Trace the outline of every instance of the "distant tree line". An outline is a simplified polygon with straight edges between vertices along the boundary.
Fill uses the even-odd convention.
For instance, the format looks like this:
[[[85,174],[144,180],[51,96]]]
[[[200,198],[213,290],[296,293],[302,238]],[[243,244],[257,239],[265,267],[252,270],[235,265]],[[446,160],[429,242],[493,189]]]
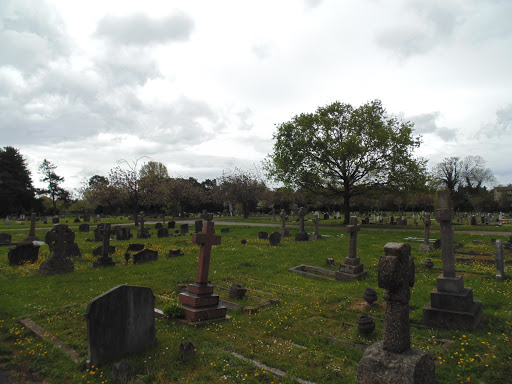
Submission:
[[[510,201],[495,201],[491,188],[497,181],[481,156],[447,157],[427,171],[425,159],[416,156],[414,152],[421,144],[421,137],[415,137],[413,124],[388,115],[378,99],[355,108],[348,104],[337,102],[319,108],[313,113],[303,113],[277,126],[273,150],[263,163],[266,178],[280,184],[278,188],[270,189],[265,179],[257,172],[238,169],[224,171],[218,178],[199,181],[192,177],[170,177],[165,165],[145,157],[129,161],[123,159],[106,175],[94,175],[82,185],[77,198],[72,199],[70,192],[61,187],[64,178],[56,174],[57,166],[45,159],[39,168],[41,180],[48,187],[37,190],[33,187],[30,172],[22,155],[13,147],[0,148],[0,215],[23,213],[32,210],[45,214],[58,213],[60,209],[105,214],[134,213],[141,211],[177,216],[200,212],[205,209],[211,212],[237,213],[247,216],[252,212],[270,213],[299,207],[328,212],[343,211],[346,223],[352,211],[433,211],[435,191],[443,187],[450,190],[455,209],[461,211],[511,211]]]

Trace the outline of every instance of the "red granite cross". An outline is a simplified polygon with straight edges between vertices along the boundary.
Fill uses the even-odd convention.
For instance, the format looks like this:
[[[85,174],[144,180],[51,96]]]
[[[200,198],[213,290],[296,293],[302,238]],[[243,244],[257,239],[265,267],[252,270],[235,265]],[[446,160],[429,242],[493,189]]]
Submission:
[[[198,264],[198,269],[196,281],[199,284],[207,284],[212,245],[217,245],[221,244],[221,236],[214,236],[214,223],[210,221],[203,223],[203,228],[202,233],[192,234],[192,241],[196,243],[200,244],[200,252]]]

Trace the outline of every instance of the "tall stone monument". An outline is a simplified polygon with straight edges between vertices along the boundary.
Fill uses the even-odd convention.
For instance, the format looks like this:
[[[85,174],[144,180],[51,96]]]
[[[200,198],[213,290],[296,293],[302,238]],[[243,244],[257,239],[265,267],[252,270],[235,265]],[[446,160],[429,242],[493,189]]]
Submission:
[[[315,214],[315,219],[314,217],[313,221],[315,227],[313,235],[311,237],[312,240],[318,240],[322,238],[322,237],[319,233],[319,216]]]
[[[208,320],[218,320],[225,319],[227,309],[223,306],[219,306],[219,296],[213,294],[214,286],[209,283],[208,277],[212,246],[221,244],[221,236],[214,236],[214,223],[210,221],[204,222],[202,233],[192,234],[192,241],[200,245],[200,252],[198,264],[198,269],[195,284],[189,284],[187,291],[180,294],[179,299],[185,310],[188,322],[196,322]]]
[[[281,234],[281,237],[289,237],[290,235],[289,231],[286,227],[285,222],[286,224],[286,212],[283,210],[282,210],[280,215],[281,219],[281,225],[279,233]]]
[[[305,216],[305,210],[302,206],[298,213],[300,222],[300,229],[298,233],[297,233],[295,237],[295,241],[307,241],[309,240],[309,236],[307,232],[306,233],[304,224]]]
[[[360,227],[357,223],[357,216],[350,216],[350,224],[346,228],[350,235],[349,242],[349,255],[345,258],[344,263],[340,264],[339,270],[335,274],[335,278],[338,280],[359,280],[367,277],[367,271],[364,271],[364,265],[360,263],[360,258],[357,258],[357,232],[360,231]]]
[[[403,243],[387,243],[384,248],[386,254],[380,258],[378,268],[378,286],[385,289],[384,296],[386,303],[384,340],[374,344],[367,348],[362,359],[359,364],[356,381],[357,384],[396,384],[401,383],[430,384],[437,383],[433,358],[428,354],[416,348],[411,348],[409,314],[410,287],[414,286],[415,272],[414,262],[411,256],[411,246]]]
[[[431,221],[430,214],[426,214],[426,216],[424,222],[425,227],[424,234],[424,240],[423,244],[419,247],[419,252],[430,252],[431,250],[429,235],[430,235],[430,231]]]
[[[74,264],[73,262],[66,253],[69,243],[73,243],[75,238],[74,232],[69,229],[67,225],[61,224],[57,224],[49,231],[47,233],[45,237],[45,242],[49,245],[50,251],[50,258],[42,262],[39,268],[39,273],[43,275],[47,275],[74,272]]]
[[[504,251],[503,242],[501,239],[497,239],[496,242],[496,278],[499,282],[505,279],[505,270]]]
[[[144,223],[145,225],[145,219],[144,212],[141,211],[139,217],[139,223],[140,227],[137,233],[137,238],[150,238],[151,236],[149,229],[145,228]]]
[[[31,215],[31,221],[29,233],[23,240],[23,243],[31,243],[34,241],[39,240],[39,239],[36,235],[35,231],[36,227],[36,215],[37,214],[33,213]]]
[[[463,275],[456,275],[455,267],[454,246],[454,234],[452,226],[452,220],[454,216],[454,212],[451,206],[450,194],[448,190],[442,190],[438,192],[438,201],[439,207],[435,212],[435,218],[440,224],[442,257],[443,265],[443,274],[437,277],[437,289],[433,290],[430,294],[431,301],[423,308],[423,324],[430,327],[470,330],[475,329],[479,324],[482,318],[482,303],[478,301],[473,301],[473,292],[471,288],[464,288]]]

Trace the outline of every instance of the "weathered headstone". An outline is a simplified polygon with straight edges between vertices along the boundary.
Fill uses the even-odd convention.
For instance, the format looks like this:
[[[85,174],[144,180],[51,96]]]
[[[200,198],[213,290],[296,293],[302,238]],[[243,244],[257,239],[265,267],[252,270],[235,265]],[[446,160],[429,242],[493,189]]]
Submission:
[[[280,245],[281,240],[281,236],[280,232],[273,232],[268,236],[270,246],[276,246]]]
[[[148,229],[144,227],[145,221],[144,212],[140,212],[139,219],[139,229],[137,232],[137,238],[150,238],[151,236]]]
[[[318,216],[317,214],[313,220],[313,222],[315,227],[314,232],[311,238],[313,239],[311,240],[318,240],[322,238],[322,237],[319,233],[319,221],[320,221]]]
[[[23,240],[24,243],[31,243],[34,241],[39,240],[35,233],[36,225],[36,215],[37,214],[33,213],[31,215],[31,220],[29,233]]]
[[[194,222],[195,228],[195,233],[198,233],[202,231],[203,224],[203,220],[197,220]]]
[[[385,256],[380,257],[378,269],[378,284],[380,288],[384,288],[384,298],[386,302],[384,340],[374,344],[367,348],[363,357],[359,364],[356,379],[356,384],[394,384],[398,383],[433,384],[437,382],[433,358],[428,354],[415,348],[411,348],[409,314],[410,287],[414,286],[414,262],[411,257],[411,246],[403,243],[387,243],[385,247]]]
[[[110,247],[110,237],[111,223],[105,223],[103,231],[103,244],[101,248],[101,254],[98,258],[97,261],[93,262],[93,267],[100,267],[113,266],[116,264],[109,255]],[[115,247],[114,250],[115,253]]]
[[[429,234],[430,236],[430,231],[431,221],[430,214],[426,214],[426,216],[424,222],[425,227],[424,234],[424,240],[423,244],[419,247],[419,252],[430,252],[431,250],[430,241]]]
[[[103,240],[103,236],[104,224],[98,224],[96,228],[94,230],[94,241],[97,242],[102,242]]]
[[[116,226],[115,228],[116,240],[121,241],[123,241],[131,239],[133,236],[130,231],[130,228],[120,226]]]
[[[359,280],[365,278],[369,272],[364,271],[364,265],[360,263],[360,258],[357,258],[357,233],[360,229],[360,227],[357,223],[357,216],[350,216],[350,224],[346,228],[350,235],[349,242],[349,254],[347,258],[345,258],[344,263],[340,264],[339,271],[336,272],[335,276],[337,280]]]
[[[258,239],[263,240],[267,240],[269,235],[268,232],[261,231],[259,232],[258,233]]]
[[[242,299],[245,295],[247,291],[247,288],[240,284],[233,284],[230,289],[229,296],[230,298],[235,299]]]
[[[101,257],[103,253],[103,245],[100,245],[100,246],[94,249],[93,250],[92,252],[93,256],[97,257]],[[117,247],[110,245],[108,247],[108,255],[111,255],[115,253]]]
[[[168,229],[174,229],[175,227],[175,221],[169,221],[168,224]]]
[[[195,356],[196,349],[193,343],[191,342],[183,342],[180,344],[179,351],[179,356],[180,360],[186,362],[194,358]]]
[[[303,207],[298,211],[300,223],[300,229],[296,235],[295,237],[295,241],[307,241],[309,240],[309,236],[304,227],[305,211]]]
[[[96,297],[90,301],[84,315],[87,321],[88,355],[90,365],[98,365],[115,360],[129,353],[135,353],[157,343],[154,312],[154,296],[150,288],[127,285],[120,285]]]
[[[324,213],[324,220],[329,220],[330,219],[330,215],[328,213]]]
[[[452,220],[454,216],[454,212],[451,206],[450,194],[448,190],[442,190],[438,192],[439,207],[435,212],[435,218],[440,224],[442,257],[443,265],[443,274],[437,277],[437,288],[430,293],[431,300],[423,309],[423,325],[432,327],[471,330],[476,328],[479,324],[482,318],[482,303],[478,301],[473,301],[473,292],[471,288],[464,288],[463,275],[456,275],[455,267],[454,246],[454,234],[452,226]]]
[[[171,249],[167,255],[167,258],[171,258],[181,256],[185,255],[184,254],[180,249]]]
[[[180,234],[187,234],[189,232],[189,228],[188,224],[181,224],[180,227]]]
[[[504,258],[503,243],[501,239],[497,239],[496,242],[496,278],[499,282],[505,279],[505,263]]]
[[[169,237],[169,229],[167,228],[160,228],[159,230],[158,228],[157,237],[160,238],[164,238]]]
[[[219,306],[219,296],[213,294],[214,286],[209,283],[208,277],[212,246],[217,245],[221,243],[221,236],[214,236],[214,223],[210,221],[204,223],[202,233],[192,234],[192,241],[200,245],[200,253],[198,263],[198,269],[195,284],[189,284],[187,292],[180,293],[179,300],[185,310],[186,316],[189,322],[195,322],[208,320],[221,319],[225,319],[227,309],[223,306]]]
[[[90,231],[90,227],[89,224],[82,223],[84,224],[79,225],[79,232],[83,233],[88,232]]]
[[[285,222],[286,224],[286,212],[283,210],[282,210],[280,215],[281,219],[281,224],[280,233],[282,237],[289,237],[290,235],[289,231],[286,227]],[[280,239],[279,240],[280,242]]]
[[[91,220],[90,213],[86,212],[85,214],[84,212],[84,222],[90,222]]]
[[[8,255],[8,259],[9,265],[13,266],[16,265],[20,265],[28,262],[33,263],[38,260],[38,254],[40,246],[29,243],[21,243],[14,246],[10,248]]]
[[[4,233],[0,233],[0,244],[11,244],[12,242],[12,236],[9,234]]]
[[[45,238],[45,242],[49,245],[50,251],[50,258],[42,262],[39,268],[39,273],[43,275],[47,275],[74,272],[74,264],[73,262],[66,253],[67,243],[74,243],[75,236],[74,232],[69,229],[67,225],[62,224],[58,224],[53,228],[47,232]]]
[[[52,217],[52,220],[53,224],[59,224],[60,219],[59,218],[57,215],[56,217]]]
[[[157,230],[162,228],[163,227],[162,223],[156,223],[155,225],[155,229]]]
[[[134,264],[138,264],[148,262],[157,261],[158,259],[158,251],[147,249],[143,249],[143,250],[133,255],[133,262]]]
[[[82,254],[80,248],[79,248],[77,243],[73,242],[71,243],[66,243],[66,250],[65,250],[67,257],[82,257]]]

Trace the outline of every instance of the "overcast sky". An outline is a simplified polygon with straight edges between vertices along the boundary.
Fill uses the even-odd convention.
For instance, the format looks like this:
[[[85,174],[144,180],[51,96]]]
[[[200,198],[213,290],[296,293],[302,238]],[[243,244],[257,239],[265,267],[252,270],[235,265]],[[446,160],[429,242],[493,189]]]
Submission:
[[[424,137],[418,154],[429,159],[429,168],[448,156],[482,155],[500,183],[511,184],[512,115],[512,0],[449,0],[265,0],[251,1],[229,0],[142,1],[0,0],[0,146],[16,146],[28,161],[35,185],[40,186],[37,167],[46,158],[57,166],[57,174],[65,178],[64,188],[74,189],[94,174],[107,176],[121,158],[132,162],[143,155],[166,165],[171,176],[196,177],[199,181],[220,176],[224,169],[260,167],[261,162],[272,149],[275,126],[302,112],[310,112],[338,100],[356,107],[369,100],[380,99],[388,112],[415,123],[415,134]]]

